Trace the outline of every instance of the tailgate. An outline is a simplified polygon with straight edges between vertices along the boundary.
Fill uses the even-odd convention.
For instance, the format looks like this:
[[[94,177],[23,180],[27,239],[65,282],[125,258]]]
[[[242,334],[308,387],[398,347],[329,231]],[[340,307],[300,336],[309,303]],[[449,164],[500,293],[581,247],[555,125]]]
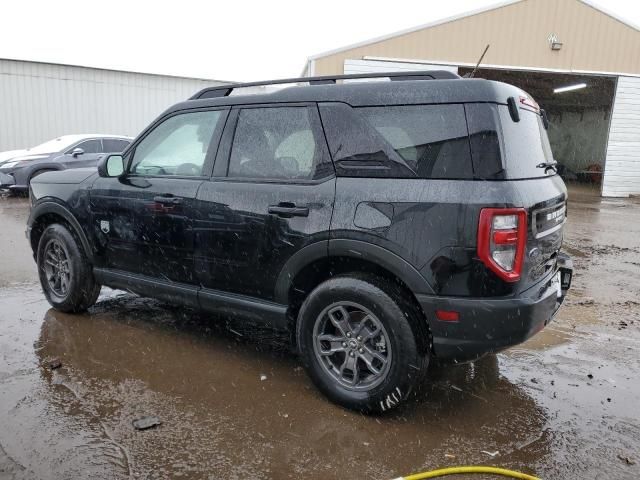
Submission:
[[[566,222],[566,194],[560,193],[557,197],[533,204],[528,209],[528,227],[527,245],[524,258],[521,286],[524,289],[540,280],[546,275],[556,271],[557,257],[562,245],[564,227]],[[539,182],[545,182],[549,179],[540,179]]]

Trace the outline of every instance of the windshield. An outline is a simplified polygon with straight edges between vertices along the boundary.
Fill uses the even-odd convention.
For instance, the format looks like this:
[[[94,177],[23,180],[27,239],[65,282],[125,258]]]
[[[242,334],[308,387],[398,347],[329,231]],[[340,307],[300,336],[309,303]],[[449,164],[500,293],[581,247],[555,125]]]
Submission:
[[[29,154],[40,154],[58,152],[65,150],[79,140],[77,137],[65,137],[63,136],[43,143],[27,150]]]

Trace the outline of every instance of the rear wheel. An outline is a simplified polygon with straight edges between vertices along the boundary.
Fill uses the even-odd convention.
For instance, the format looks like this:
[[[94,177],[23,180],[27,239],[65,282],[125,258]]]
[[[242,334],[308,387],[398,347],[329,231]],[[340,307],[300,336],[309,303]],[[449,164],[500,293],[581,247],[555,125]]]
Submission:
[[[415,308],[407,308],[409,300],[402,291],[384,280],[372,276],[356,275],[337,276],[321,284],[309,294],[301,308],[298,324],[298,341],[305,368],[318,388],[333,401],[343,406],[365,412],[384,412],[398,406],[408,397],[426,373],[429,355],[420,353],[410,323],[421,319],[412,317]]]
[[[55,308],[64,312],[77,312],[85,310],[95,303],[100,292],[100,286],[94,279],[91,266],[82,248],[69,230],[62,224],[53,224],[46,227],[39,241],[37,253],[37,261],[40,281],[47,300]]]

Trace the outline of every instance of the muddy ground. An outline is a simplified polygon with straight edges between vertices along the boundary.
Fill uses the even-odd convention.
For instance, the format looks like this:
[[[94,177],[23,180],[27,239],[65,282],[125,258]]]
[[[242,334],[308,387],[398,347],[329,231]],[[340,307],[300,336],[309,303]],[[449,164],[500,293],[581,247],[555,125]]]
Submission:
[[[0,198],[0,479],[143,478],[258,478],[387,479],[437,467],[462,464],[486,464],[522,470],[549,479],[640,479],[640,203],[626,200],[601,200],[588,191],[572,189],[565,244],[578,269],[565,307],[551,325],[527,343],[472,364],[433,369],[425,395],[390,415],[369,418],[329,404],[314,388],[287,347],[286,339],[267,331],[255,331],[237,324],[104,288],[100,302],[85,315],[65,315],[50,309],[40,290],[33,260],[23,233],[28,211],[27,199]],[[163,424],[141,433],[132,427],[131,420],[154,414]],[[63,366],[52,371],[47,364],[57,357]]]

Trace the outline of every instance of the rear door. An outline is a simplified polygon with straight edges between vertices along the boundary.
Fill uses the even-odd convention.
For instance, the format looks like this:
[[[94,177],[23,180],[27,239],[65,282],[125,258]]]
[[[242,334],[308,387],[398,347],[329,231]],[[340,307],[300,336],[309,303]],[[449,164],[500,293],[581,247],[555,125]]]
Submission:
[[[129,140],[114,138],[105,138],[102,140],[103,146],[103,152],[108,153],[119,153],[124,151],[128,146],[131,142]]]
[[[215,152],[229,109],[178,111],[156,123],[127,153],[128,171],[121,178],[97,178],[90,192],[94,234],[101,249],[99,256],[103,267],[151,277],[166,282],[195,283],[193,257],[194,249],[193,226],[194,203],[198,189],[211,172]]]
[[[327,247],[335,190],[335,175],[327,149],[316,106],[307,104],[234,108],[228,120],[222,145],[218,153],[213,178],[204,182],[197,195],[195,224],[196,234],[196,267],[198,280],[206,290],[219,290],[273,300],[276,283],[286,263],[306,246],[313,244],[322,248]]]

